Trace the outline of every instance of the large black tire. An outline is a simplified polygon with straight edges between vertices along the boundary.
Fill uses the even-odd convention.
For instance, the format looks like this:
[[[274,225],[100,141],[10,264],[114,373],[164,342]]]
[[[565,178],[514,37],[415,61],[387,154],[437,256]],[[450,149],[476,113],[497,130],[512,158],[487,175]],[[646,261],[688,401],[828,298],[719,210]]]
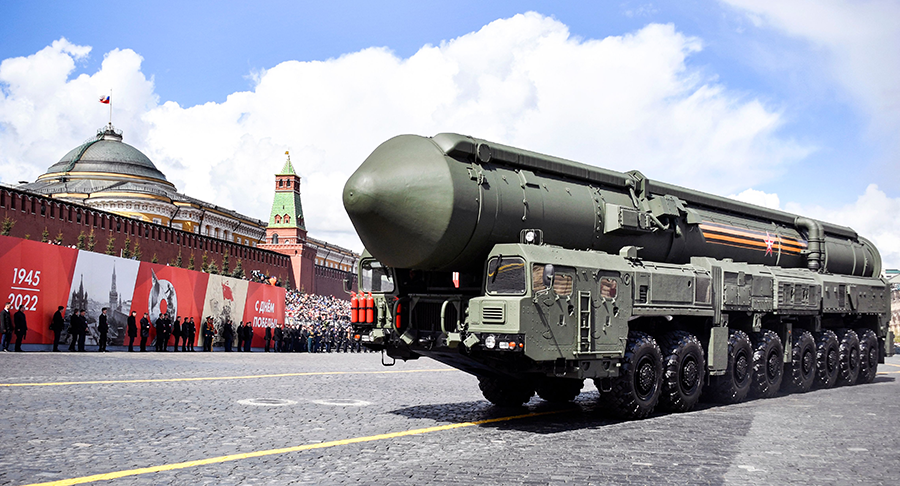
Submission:
[[[804,393],[810,390],[815,382],[817,370],[816,363],[816,344],[811,332],[797,329],[792,334],[792,361],[784,366],[785,377],[781,385],[784,391],[792,393]]]
[[[753,358],[753,368],[751,388],[751,396],[758,398],[771,398],[779,391],[784,375],[784,350],[782,342],[778,334],[770,330],[764,330],[759,333],[754,333],[753,338],[754,349]]]
[[[509,379],[503,379],[488,377],[479,377],[479,386],[485,398],[495,405],[502,407],[520,407],[530,399],[534,394],[534,389],[525,383],[517,380]]]
[[[656,341],[646,333],[630,330],[620,375],[610,381],[610,391],[606,392],[601,391],[600,398],[602,405],[615,416],[628,419],[645,417],[651,414],[658,403],[662,388],[662,354]],[[598,382],[598,389],[603,389]]]
[[[660,341],[660,345],[663,356],[663,371],[662,390],[658,405],[661,410],[673,412],[685,412],[691,410],[700,399],[706,368],[705,358],[702,346],[698,339],[687,331],[675,331],[665,334]]]
[[[563,403],[573,401],[580,393],[585,381],[577,379],[557,378],[546,378],[538,383],[536,393],[545,401],[556,403]]]
[[[872,382],[876,378],[879,357],[878,340],[876,335],[873,330],[861,328],[856,330],[860,344],[860,367],[858,379],[858,383],[863,384]]]
[[[816,334],[816,346],[817,350],[816,359],[816,365],[817,369],[815,386],[818,388],[832,388],[836,383],[840,369],[838,340],[834,332],[827,330]]]
[[[839,371],[837,384],[841,386],[848,385],[852,385],[856,383],[860,372],[860,344],[859,339],[855,331],[847,329],[839,329],[837,333],[839,341]]]
[[[750,391],[752,379],[752,351],[748,335],[741,330],[732,330],[729,337],[727,366],[724,375],[711,377],[708,388],[712,399],[721,403],[737,403],[743,401]]]

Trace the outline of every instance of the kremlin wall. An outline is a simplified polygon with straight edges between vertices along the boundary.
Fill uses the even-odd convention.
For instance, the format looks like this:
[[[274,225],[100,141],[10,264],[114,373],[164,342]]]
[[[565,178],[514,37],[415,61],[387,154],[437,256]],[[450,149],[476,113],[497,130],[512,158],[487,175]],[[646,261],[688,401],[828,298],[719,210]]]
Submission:
[[[123,142],[122,134],[110,125],[65,155],[34,182],[17,185],[0,184],[0,221],[3,235],[88,250],[138,261],[198,270],[214,264],[218,273],[232,275],[239,261],[243,275],[275,277],[281,286],[344,299],[343,282],[348,277],[355,281],[354,269],[359,257],[353,252],[307,236],[300,197],[300,180],[288,156],[283,168],[276,176],[272,211],[267,222],[193,198],[179,192],[143,153]]]

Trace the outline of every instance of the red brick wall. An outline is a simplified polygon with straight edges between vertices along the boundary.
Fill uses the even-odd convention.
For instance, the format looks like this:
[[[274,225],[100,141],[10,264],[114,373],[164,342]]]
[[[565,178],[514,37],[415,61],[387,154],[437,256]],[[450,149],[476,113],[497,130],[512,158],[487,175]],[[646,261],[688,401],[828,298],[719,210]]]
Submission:
[[[286,282],[290,277],[291,269],[289,257],[270,251],[241,245],[137,220],[75,204],[31,194],[8,188],[0,188],[0,223],[7,220],[15,223],[8,236],[41,240],[44,229],[49,233],[48,237],[52,242],[61,231],[63,236],[62,244],[66,246],[76,245],[79,234],[83,232],[87,235],[93,230],[95,238],[94,252],[106,253],[109,238],[114,238],[113,254],[119,256],[126,240],[130,239],[132,251],[139,241],[142,261],[151,261],[154,255],[160,264],[173,263],[180,251],[182,258],[182,267],[187,268],[190,257],[194,255],[194,268],[200,270],[204,254],[221,269],[224,253],[229,253],[229,271],[233,270],[237,260],[241,259],[244,272],[247,276],[255,269]]]

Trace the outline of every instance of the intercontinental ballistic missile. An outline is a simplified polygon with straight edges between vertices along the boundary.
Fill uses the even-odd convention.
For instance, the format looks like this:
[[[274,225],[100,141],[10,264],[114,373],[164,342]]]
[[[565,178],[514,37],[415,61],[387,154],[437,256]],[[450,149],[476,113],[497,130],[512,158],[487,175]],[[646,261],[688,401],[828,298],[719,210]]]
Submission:
[[[343,194],[344,205],[365,247],[373,256],[389,267],[442,271],[460,271],[480,268],[494,244],[519,242],[524,229],[540,228],[544,244],[571,249],[596,250],[616,254],[625,247],[634,248],[641,259],[669,263],[688,263],[692,257],[707,257],[790,268],[807,268],[816,272],[869,277],[881,275],[881,259],[876,248],[852,229],[651,180],[636,170],[623,173],[447,132],[430,138],[406,134],[386,141],[369,156],[347,182]]]

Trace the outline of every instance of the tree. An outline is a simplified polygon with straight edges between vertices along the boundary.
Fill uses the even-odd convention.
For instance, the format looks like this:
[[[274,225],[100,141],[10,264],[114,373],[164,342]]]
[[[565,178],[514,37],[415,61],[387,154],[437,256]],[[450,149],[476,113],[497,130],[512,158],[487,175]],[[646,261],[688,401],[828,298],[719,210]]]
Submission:
[[[48,227],[45,227],[42,233],[41,242],[44,243],[48,243],[49,241],[49,232],[47,228]]]
[[[213,274],[218,274],[219,270],[214,260],[209,263],[209,264],[207,268],[208,273]]]
[[[30,234],[26,233],[24,236],[25,241],[26,240],[30,240]]]
[[[0,230],[0,235],[9,236],[12,229],[15,225],[16,221],[12,220],[7,216],[2,223],[2,230]]]
[[[151,259],[151,263],[158,263],[158,259],[156,254],[154,253]]]
[[[232,277],[237,278],[244,278],[244,272],[242,266],[242,260],[238,259],[236,263],[235,267],[232,273]]]
[[[229,272],[229,254],[227,250],[226,250],[223,256],[222,263],[222,274],[226,276]]]
[[[93,229],[92,228],[88,236],[87,249],[89,251],[94,251],[94,246],[95,248],[96,241]]]
[[[134,249],[132,253],[133,259],[137,260],[141,260],[142,254],[140,247],[140,242],[136,240],[134,247]]]
[[[190,256],[187,268],[189,270],[194,270],[195,268],[195,258],[193,252]]]
[[[61,230],[60,230],[55,238],[55,244],[58,245],[62,245],[63,243],[63,234]]]
[[[183,266],[183,262],[181,250],[179,250],[179,252],[176,257],[174,261],[174,266],[178,268],[182,268]]]
[[[126,237],[126,240],[124,241],[122,250],[121,255],[124,258],[131,258],[132,256],[131,246],[131,242],[130,238]]]
[[[108,255],[114,255],[115,249],[115,238],[111,236],[109,236],[105,252]]]
[[[77,239],[76,248],[80,249],[81,250],[85,249],[85,242],[86,236],[83,230],[82,230],[78,236]]]
[[[208,272],[209,263],[209,259],[207,254],[206,252],[202,255],[201,264],[201,271],[206,272]]]

